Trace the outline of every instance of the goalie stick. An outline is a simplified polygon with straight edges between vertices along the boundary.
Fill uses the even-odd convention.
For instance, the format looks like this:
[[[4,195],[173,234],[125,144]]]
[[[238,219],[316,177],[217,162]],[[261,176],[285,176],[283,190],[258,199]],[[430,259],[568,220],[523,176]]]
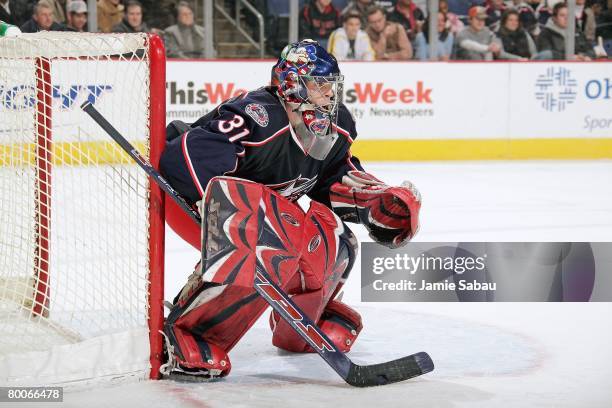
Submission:
[[[307,316],[300,309],[280,287],[273,282],[266,271],[258,266],[254,281],[254,288],[258,293],[300,336],[304,340],[350,385],[360,387],[383,385],[401,381],[430,372],[435,368],[433,362],[427,353],[421,352],[383,363],[370,365],[359,365],[354,363],[343,353],[336,346],[318,326]],[[136,148],[117,131],[90,102],[84,102],[81,107],[110,137],[122,147],[151,178],[165,192],[196,222],[201,225],[201,217],[139,152]]]

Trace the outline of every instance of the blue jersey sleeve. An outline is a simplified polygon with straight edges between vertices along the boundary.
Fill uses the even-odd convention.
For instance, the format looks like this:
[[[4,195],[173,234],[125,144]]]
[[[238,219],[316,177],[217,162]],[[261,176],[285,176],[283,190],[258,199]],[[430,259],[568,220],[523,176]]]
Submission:
[[[180,136],[168,141],[160,162],[160,170],[174,188],[192,204],[201,199],[210,179],[233,171],[237,168],[239,158],[243,156],[245,152],[241,142],[248,139],[252,131],[252,121],[247,120],[240,108],[230,103],[219,106],[213,113],[207,115],[192,125],[191,129]]]
[[[330,167],[322,175],[320,180],[312,191],[307,195],[311,198],[331,208],[331,204],[329,195],[330,187],[337,182],[341,182],[343,176],[347,174],[348,171],[354,170],[365,171],[361,165],[359,159],[350,153],[350,149],[346,149],[344,155],[339,155]]]

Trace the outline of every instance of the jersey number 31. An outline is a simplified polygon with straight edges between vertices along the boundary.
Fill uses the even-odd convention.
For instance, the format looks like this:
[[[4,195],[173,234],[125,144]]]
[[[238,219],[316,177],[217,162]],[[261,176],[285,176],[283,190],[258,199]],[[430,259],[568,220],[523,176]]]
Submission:
[[[245,119],[238,115],[234,115],[234,117],[230,120],[222,120],[218,122],[218,127],[221,132],[225,134],[231,133],[236,129],[238,129],[245,125]],[[249,130],[245,128],[240,132],[230,137],[229,140],[232,142],[249,134]]]

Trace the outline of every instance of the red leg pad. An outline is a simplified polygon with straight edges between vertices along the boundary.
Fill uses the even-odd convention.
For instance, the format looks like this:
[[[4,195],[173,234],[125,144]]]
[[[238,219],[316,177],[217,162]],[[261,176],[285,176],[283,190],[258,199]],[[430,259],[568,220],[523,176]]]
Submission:
[[[358,312],[342,302],[333,300],[328,303],[320,322],[320,327],[336,345],[343,352],[348,352],[351,348],[363,327],[361,317]]]
[[[361,316],[353,309],[347,305],[339,301],[331,300],[325,308],[318,323],[319,326],[323,331],[335,344],[342,352],[349,352],[362,328]],[[273,331],[273,345],[287,351],[296,352],[315,352],[312,348],[296,334],[293,330],[276,312],[272,312],[270,316],[270,325]],[[292,298],[305,313],[312,315],[306,307],[312,306],[315,293],[309,293],[307,294],[297,295]]]
[[[195,337],[192,333],[185,331],[175,326],[172,328],[175,340],[175,356],[181,368],[187,372],[194,371],[205,370],[217,376],[226,376],[231,370],[231,363],[226,352],[220,347],[203,339]]]
[[[216,344],[228,353],[265,310],[268,305],[253,289],[239,286],[230,285],[228,286],[217,286],[204,289],[190,304],[191,310],[186,307],[183,308],[182,315],[177,319],[175,326],[191,333],[204,339],[209,343]],[[193,308],[193,304],[198,305]]]
[[[306,352],[310,347],[294,330],[290,325],[280,318],[278,314],[273,311],[270,316],[270,323],[273,333],[272,345],[288,351],[297,352]],[[314,320],[320,316],[323,311],[324,306],[322,303],[322,290],[292,296],[292,299],[297,305],[307,316],[316,317]]]

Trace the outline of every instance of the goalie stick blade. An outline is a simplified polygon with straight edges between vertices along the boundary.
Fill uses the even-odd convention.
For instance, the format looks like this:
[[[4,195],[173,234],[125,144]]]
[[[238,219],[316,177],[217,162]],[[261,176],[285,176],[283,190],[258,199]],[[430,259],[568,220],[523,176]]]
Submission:
[[[358,387],[364,387],[384,385],[409,379],[433,371],[434,367],[433,361],[426,352],[420,352],[415,354],[391,361],[378,364],[363,366],[355,364],[351,365],[349,372],[345,380],[348,384]]]
[[[255,288],[258,292],[287,323],[291,325],[297,334],[305,341],[350,385],[358,387],[365,387],[389,384],[422,375],[433,370],[435,365],[427,353],[422,352],[384,363],[362,366],[353,363],[347,355],[339,351],[337,347],[317,325],[307,316],[299,308],[269,277],[266,271],[258,268],[255,278]]]
[[[173,372],[169,374],[162,376],[162,379],[165,379],[177,382],[186,383],[211,383],[223,381],[218,377],[211,377],[198,375],[194,375],[187,373],[177,372]]]

